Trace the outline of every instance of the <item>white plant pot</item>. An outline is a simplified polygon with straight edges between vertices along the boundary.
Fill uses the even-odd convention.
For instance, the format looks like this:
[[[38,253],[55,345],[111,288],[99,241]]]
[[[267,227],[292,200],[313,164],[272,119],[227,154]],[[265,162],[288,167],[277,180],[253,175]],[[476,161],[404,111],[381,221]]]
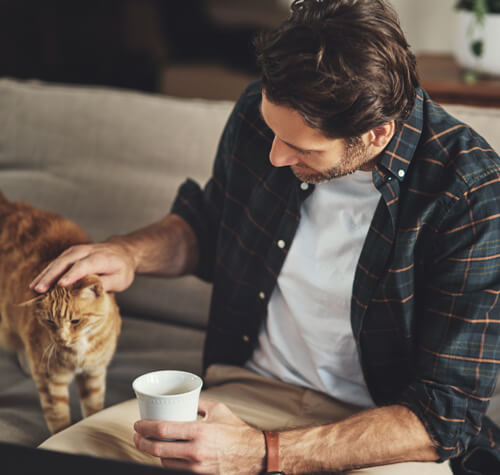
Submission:
[[[475,70],[479,72],[495,75],[500,75],[500,14],[486,14],[483,25],[478,25],[472,12],[460,10],[458,14],[457,22],[454,54],[458,64],[467,69]],[[483,53],[481,57],[474,56],[471,50],[471,43],[476,40],[483,40]],[[471,30],[473,33],[471,37]]]

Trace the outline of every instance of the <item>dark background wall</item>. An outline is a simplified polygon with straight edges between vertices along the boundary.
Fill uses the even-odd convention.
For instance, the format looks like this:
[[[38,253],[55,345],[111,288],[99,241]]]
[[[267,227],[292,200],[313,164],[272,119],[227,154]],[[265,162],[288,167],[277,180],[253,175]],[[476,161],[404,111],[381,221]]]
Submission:
[[[287,15],[275,0],[16,0],[0,0],[0,76],[80,84],[94,84],[168,93],[187,96],[224,97],[222,82],[229,81],[238,90],[245,82],[258,74],[251,43],[253,37],[258,30],[277,23]],[[229,84],[225,88],[228,96],[235,95],[231,91]]]

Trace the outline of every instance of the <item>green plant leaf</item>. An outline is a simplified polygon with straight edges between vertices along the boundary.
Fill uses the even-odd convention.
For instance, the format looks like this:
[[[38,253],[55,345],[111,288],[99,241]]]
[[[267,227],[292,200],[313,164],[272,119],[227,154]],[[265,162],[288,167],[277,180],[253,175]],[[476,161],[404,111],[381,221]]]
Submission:
[[[488,9],[487,0],[475,0],[474,8],[474,12],[476,17],[477,22],[481,25],[484,24],[484,19],[487,13],[488,13]]]
[[[484,49],[484,44],[483,40],[475,40],[477,41],[473,41],[470,45],[471,50],[473,55],[478,58],[482,56]]]

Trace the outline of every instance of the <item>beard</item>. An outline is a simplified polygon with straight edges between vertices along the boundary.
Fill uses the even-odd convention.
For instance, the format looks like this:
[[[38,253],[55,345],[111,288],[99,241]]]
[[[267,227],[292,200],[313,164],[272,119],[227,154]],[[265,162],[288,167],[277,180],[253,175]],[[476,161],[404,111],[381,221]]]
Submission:
[[[342,157],[339,164],[322,172],[320,172],[304,165],[293,165],[291,168],[295,176],[301,181],[310,184],[319,184],[327,182],[333,179],[351,174],[358,170],[369,162],[366,146],[360,137],[354,137],[345,139],[346,146]]]

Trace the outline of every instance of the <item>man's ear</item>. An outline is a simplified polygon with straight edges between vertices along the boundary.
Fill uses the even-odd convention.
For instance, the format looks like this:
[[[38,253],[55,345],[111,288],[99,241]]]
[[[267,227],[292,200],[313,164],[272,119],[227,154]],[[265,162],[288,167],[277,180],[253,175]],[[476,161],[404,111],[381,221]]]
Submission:
[[[90,275],[83,278],[72,285],[72,293],[79,296],[81,298],[91,300],[95,299],[101,296],[104,292],[103,286],[101,281],[97,275]]]
[[[42,300],[46,296],[43,294],[41,295],[39,295],[27,301],[17,304],[14,305],[17,307],[24,307],[31,306],[37,303]]]
[[[395,122],[394,120],[375,128],[370,130],[369,135],[370,145],[380,148],[385,148],[388,144],[392,138],[395,132]]]

